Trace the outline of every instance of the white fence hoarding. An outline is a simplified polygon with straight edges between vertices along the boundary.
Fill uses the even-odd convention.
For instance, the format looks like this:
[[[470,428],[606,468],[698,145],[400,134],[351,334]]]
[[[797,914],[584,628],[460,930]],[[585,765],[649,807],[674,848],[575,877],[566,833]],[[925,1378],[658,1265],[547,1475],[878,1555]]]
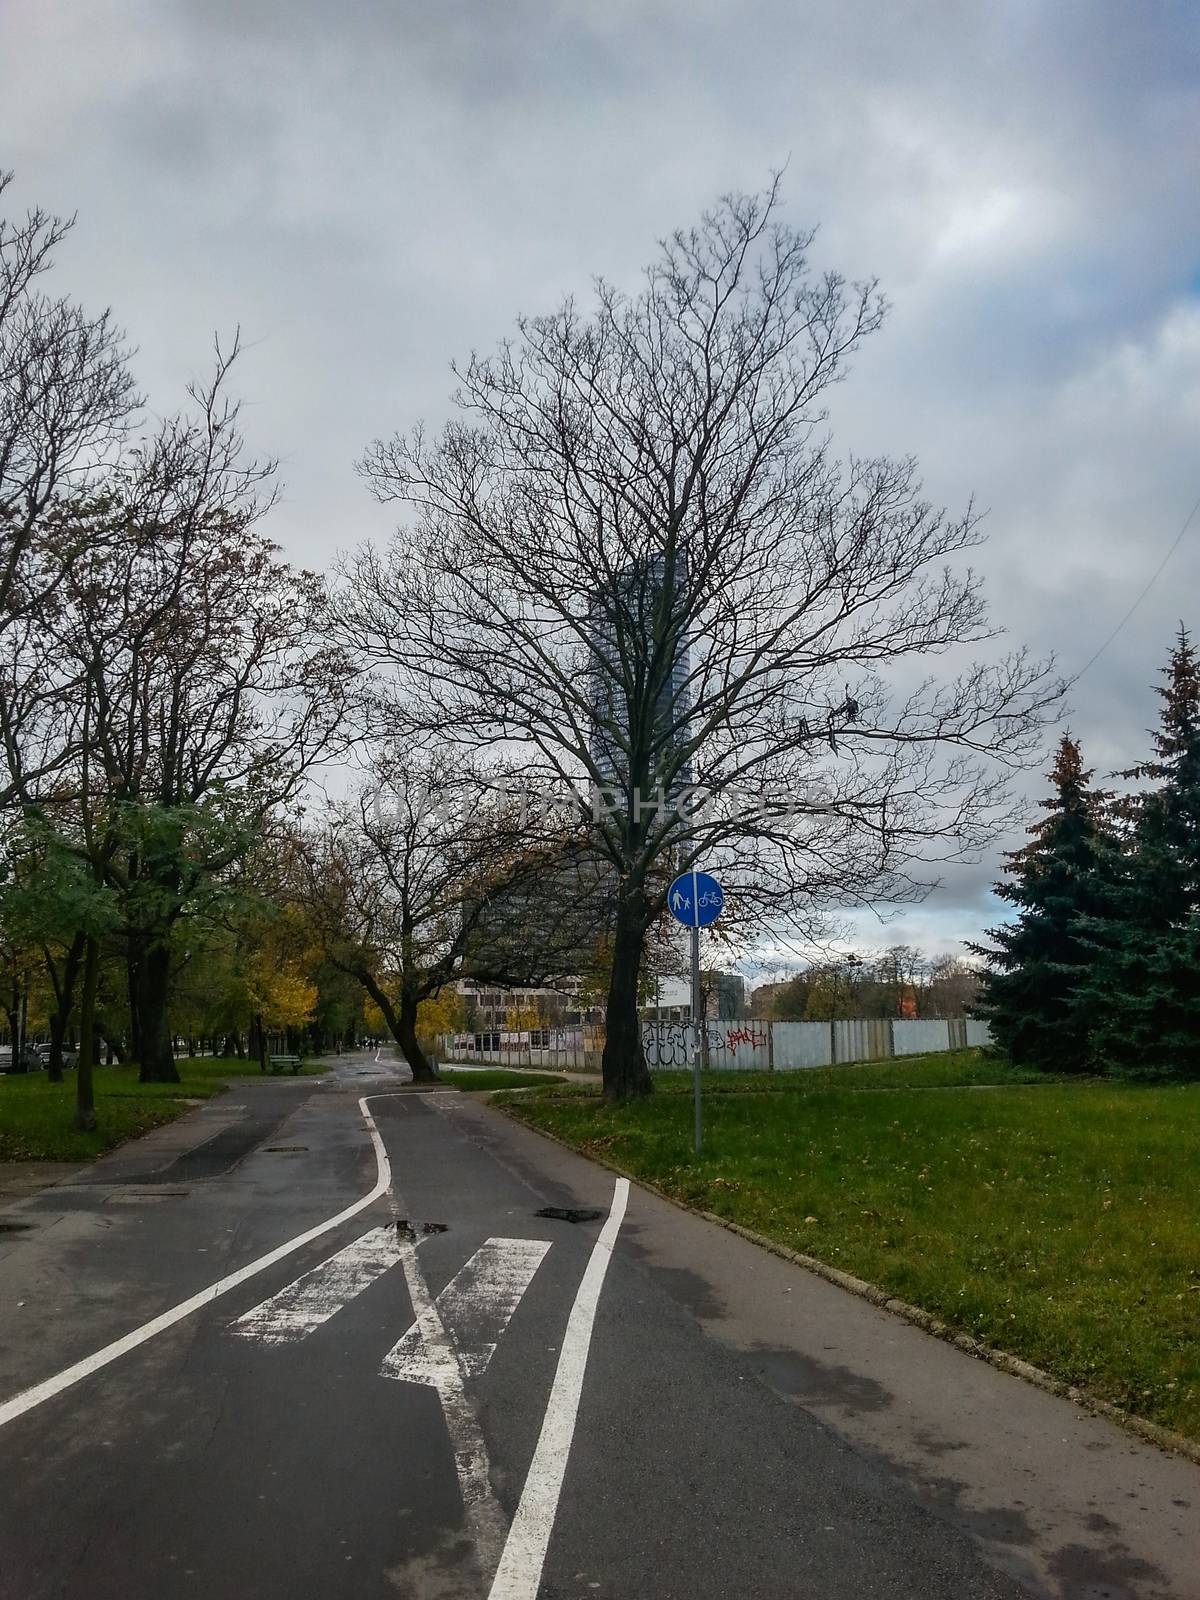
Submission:
[[[987,1023],[971,1019],[858,1019],[819,1022],[711,1021],[704,1025],[703,1044],[707,1065],[712,1070],[790,1071],[987,1045],[991,1039]],[[445,1035],[439,1041],[444,1060],[598,1071],[604,1030],[590,1025],[572,1028]],[[690,1022],[643,1022],[641,1047],[650,1070],[684,1070],[690,1066]]]
[[[709,1022],[705,1027],[709,1068],[789,1071],[986,1045],[991,1041],[987,1023],[972,1020],[860,1018],[818,1022]],[[646,1022],[642,1028],[644,1054],[650,1070],[682,1070],[690,1065],[689,1044],[692,1029],[689,1023]]]
[[[775,1070],[793,1070],[829,1066],[833,1061],[831,1025],[827,1022],[776,1022],[771,1024],[774,1045],[773,1062]]]
[[[897,1019],[892,1022],[893,1046],[892,1052],[895,1056],[943,1051],[950,1048],[949,1022],[942,1020],[921,1020]]]

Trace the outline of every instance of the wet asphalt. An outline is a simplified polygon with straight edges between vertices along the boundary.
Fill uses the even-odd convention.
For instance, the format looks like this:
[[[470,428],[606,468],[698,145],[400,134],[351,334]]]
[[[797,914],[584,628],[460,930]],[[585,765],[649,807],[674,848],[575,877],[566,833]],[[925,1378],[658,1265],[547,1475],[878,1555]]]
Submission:
[[[392,1166],[393,1190],[366,1210],[0,1430],[0,1597],[5,1600],[207,1597],[486,1597],[498,1554],[465,1513],[451,1425],[435,1387],[383,1376],[382,1359],[415,1319],[412,1291],[398,1266],[338,1303],[305,1337],[274,1344],[229,1335],[237,1318],[370,1230],[402,1222],[421,1241],[417,1256],[430,1296],[442,1294],[488,1239],[544,1241],[549,1247],[466,1394],[503,1530],[517,1509],[544,1416],[571,1308],[613,1193],[613,1174],[553,1145],[464,1094],[405,1091],[396,1075],[362,1056],[341,1059],[329,1080],[241,1082],[176,1123],[0,1213],[0,1311],[0,1401],[35,1384],[342,1209],[373,1186],[377,1163],[357,1102],[366,1093]],[[539,1588],[543,1600],[704,1600],[722,1596],[988,1600],[1038,1594],[1066,1600],[1193,1600],[1200,1595],[1200,1471],[956,1352],[794,1267],[635,1188],[598,1304],[579,1412]],[[546,1207],[600,1211],[585,1223],[536,1215]]]

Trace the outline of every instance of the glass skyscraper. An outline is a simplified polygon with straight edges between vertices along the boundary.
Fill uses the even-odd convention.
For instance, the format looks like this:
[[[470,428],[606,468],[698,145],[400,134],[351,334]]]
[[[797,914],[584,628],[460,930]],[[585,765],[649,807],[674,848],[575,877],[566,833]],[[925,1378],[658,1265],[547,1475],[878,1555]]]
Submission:
[[[649,685],[652,673],[661,679],[654,699],[651,728],[642,730],[642,745],[647,760],[642,799],[648,803],[661,783],[665,799],[672,802],[691,782],[690,761],[668,776],[674,752],[687,735],[689,651],[684,637],[667,640],[662,602],[668,562],[658,553],[643,561],[632,562],[617,571],[610,582],[592,592],[588,614],[593,662],[589,673],[592,716],[590,751],[604,790],[614,799],[627,796],[631,787],[630,750],[638,731],[637,720],[649,710]],[[681,555],[676,566],[674,619],[682,610],[686,593],[686,567]],[[664,651],[671,649],[670,664],[664,662]]]

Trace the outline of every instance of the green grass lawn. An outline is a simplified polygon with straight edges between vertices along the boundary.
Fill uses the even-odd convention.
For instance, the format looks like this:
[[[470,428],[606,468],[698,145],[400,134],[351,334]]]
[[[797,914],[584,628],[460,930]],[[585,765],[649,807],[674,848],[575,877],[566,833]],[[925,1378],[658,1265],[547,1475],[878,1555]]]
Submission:
[[[1014,1352],[1090,1392],[1194,1437],[1200,1437],[1200,1087],[1022,1080],[1026,1076],[971,1051],[882,1065],[769,1075],[711,1074],[706,1081],[705,1148],[698,1158],[691,1150],[691,1108],[686,1074],[665,1074],[651,1100],[624,1108],[609,1108],[593,1093],[544,1092],[507,1101],[511,1113],[613,1163],[694,1207],[717,1213],[890,1290],[987,1343]]]
[[[0,1076],[0,1160],[86,1160],[184,1113],[187,1100],[215,1095],[231,1077],[260,1076],[257,1062],[233,1059],[196,1058],[179,1060],[180,1084],[138,1084],[136,1066],[97,1068],[95,1072],[96,1131],[81,1134],[73,1125],[76,1072],[65,1072],[63,1084],[49,1083],[44,1072]],[[325,1071],[324,1064],[314,1059],[300,1069],[306,1075]]]
[[[458,1071],[448,1068],[439,1070],[439,1078],[444,1082],[461,1090],[478,1091],[565,1084],[566,1080],[557,1075],[536,1072],[499,1069],[482,1069],[475,1071]]]

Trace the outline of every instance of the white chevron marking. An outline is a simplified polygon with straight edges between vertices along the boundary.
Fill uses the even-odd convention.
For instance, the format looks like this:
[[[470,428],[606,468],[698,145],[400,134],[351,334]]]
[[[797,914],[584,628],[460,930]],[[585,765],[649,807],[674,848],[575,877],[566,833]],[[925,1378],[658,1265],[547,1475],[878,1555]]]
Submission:
[[[489,1238],[436,1298],[437,1316],[452,1341],[463,1376],[476,1376],[485,1371],[508,1324],[551,1244],[545,1240]],[[445,1352],[439,1352],[429,1309],[421,1313],[383,1360],[381,1374],[394,1379],[440,1386],[445,1366]]]
[[[237,1319],[228,1332],[269,1345],[281,1345],[296,1342],[306,1337],[400,1260],[400,1241],[394,1223],[369,1231]]]

